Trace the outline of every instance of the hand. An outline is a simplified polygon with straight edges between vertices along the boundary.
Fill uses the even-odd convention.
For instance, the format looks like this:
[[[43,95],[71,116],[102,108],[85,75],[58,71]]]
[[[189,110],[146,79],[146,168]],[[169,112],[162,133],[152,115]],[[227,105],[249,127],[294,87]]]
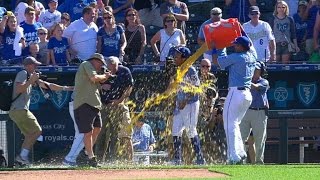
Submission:
[[[154,149],[153,145],[150,145],[148,150],[151,151],[155,150]]]
[[[295,46],[296,53],[297,53],[301,50],[300,49],[298,46]]]
[[[114,9],[112,13],[115,14],[117,14],[120,10],[121,9],[117,8],[115,9]]]
[[[29,81],[30,79],[31,84],[33,84],[37,81],[38,81],[40,76],[39,73],[33,72],[30,76]]]
[[[7,22],[8,18],[8,15],[7,15],[3,16],[3,17],[2,21]]]
[[[109,84],[104,84],[101,86],[103,90],[107,90],[106,91],[111,89],[111,85]]]
[[[272,53],[271,53],[269,61],[272,62],[270,61],[275,61],[276,57],[275,59],[276,55]]]
[[[187,102],[188,101],[184,100],[178,103],[178,105],[179,110],[185,109],[183,108],[186,106]]]
[[[125,51],[121,48],[120,49],[119,57],[123,57],[125,55]]]

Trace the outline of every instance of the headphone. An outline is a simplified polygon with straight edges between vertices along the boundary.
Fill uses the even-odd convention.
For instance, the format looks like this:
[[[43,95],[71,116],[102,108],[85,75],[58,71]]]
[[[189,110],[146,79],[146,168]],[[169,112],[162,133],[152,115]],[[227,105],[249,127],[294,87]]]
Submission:
[[[259,62],[261,69],[260,68],[261,72],[261,77],[266,77],[268,75],[267,72],[267,68],[264,62],[262,61],[257,61],[258,64]]]

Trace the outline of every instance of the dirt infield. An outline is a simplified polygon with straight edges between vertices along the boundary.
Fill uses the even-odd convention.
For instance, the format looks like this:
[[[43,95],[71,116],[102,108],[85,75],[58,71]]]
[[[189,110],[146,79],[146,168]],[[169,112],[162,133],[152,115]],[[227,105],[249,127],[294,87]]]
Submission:
[[[100,169],[102,170],[39,170],[35,171],[31,170],[25,171],[0,171],[0,179],[3,180],[65,180],[86,180],[91,179],[89,180],[122,179],[166,179],[175,178],[173,179],[195,178],[199,179],[204,178],[217,178],[226,177],[226,175],[217,173],[211,172],[205,169],[161,169],[157,170],[149,169],[125,170],[106,170]]]

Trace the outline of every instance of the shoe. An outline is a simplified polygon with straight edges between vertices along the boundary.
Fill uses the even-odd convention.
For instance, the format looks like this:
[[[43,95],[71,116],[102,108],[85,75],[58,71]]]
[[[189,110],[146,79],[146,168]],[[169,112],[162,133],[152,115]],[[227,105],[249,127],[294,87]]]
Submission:
[[[206,163],[204,159],[200,160],[196,160],[194,163],[194,165],[205,165]]]
[[[99,165],[98,164],[96,157],[95,156],[90,159],[88,159],[87,164],[88,165],[92,167],[102,167]]]
[[[16,162],[21,166],[26,166],[30,165],[30,161],[28,159],[24,159],[19,155],[18,155],[15,160],[15,162]]]
[[[69,161],[65,159],[64,159],[62,163],[64,165],[70,167],[76,167],[77,165],[77,163],[75,162]]]
[[[182,161],[180,160],[171,160],[173,161],[169,161],[167,164],[167,165],[178,166],[182,165]]]

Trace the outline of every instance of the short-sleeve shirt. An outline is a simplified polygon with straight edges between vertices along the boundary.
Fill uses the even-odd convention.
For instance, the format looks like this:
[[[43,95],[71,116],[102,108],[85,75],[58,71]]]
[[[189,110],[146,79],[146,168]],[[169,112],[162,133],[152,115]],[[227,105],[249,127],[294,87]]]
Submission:
[[[68,39],[64,37],[63,36],[61,40],[56,39],[55,37],[51,37],[48,43],[48,48],[49,50],[53,50],[54,58],[55,56],[55,61],[57,65],[67,65],[67,58],[66,54],[69,47]]]
[[[55,10],[54,12],[50,12],[48,8],[45,12],[40,15],[38,22],[42,23],[42,24],[45,28],[50,29],[54,24],[59,23],[60,23],[61,19],[61,13],[59,11]]]
[[[132,139],[134,146],[134,150],[137,151],[146,151],[148,150],[150,145],[156,143],[155,138],[151,128],[148,124],[144,123],[141,128],[135,127],[133,133]]]
[[[127,67],[120,65],[118,66],[118,70],[115,75],[116,75],[116,78],[113,80],[112,81],[108,80],[104,83],[107,84],[111,84],[111,89],[107,91],[103,90],[102,91],[101,100],[102,98],[103,103],[107,104],[111,102],[112,100],[116,100],[120,98],[127,89],[131,86],[133,86],[134,82],[131,72]]]
[[[259,20],[258,24],[257,26],[253,26],[250,20],[249,22],[243,24],[243,26],[244,30],[249,37],[253,43],[254,48],[256,49],[257,55],[258,60],[262,61],[269,60],[270,56],[269,41],[273,40],[275,39],[273,35],[272,30],[269,24],[266,22]],[[265,53],[266,51],[266,55]]]
[[[253,88],[250,90],[252,95],[252,102],[250,106],[250,107],[257,108],[262,108],[268,106],[267,91],[269,88],[269,84],[268,80],[267,80],[263,78],[259,78],[257,82],[255,83],[259,85],[259,90]]]
[[[293,16],[295,23],[296,30],[297,40],[298,44],[302,42],[304,38],[305,34],[306,36],[308,26],[307,21],[302,19],[299,15],[298,13],[294,14]]]
[[[254,70],[255,69],[256,57],[252,52],[248,51],[247,52],[235,53],[228,55],[224,57],[218,57],[218,62],[219,66],[223,69],[227,69],[229,73],[228,81],[229,85],[229,87],[246,87],[250,89],[251,87],[251,80],[253,76]]]
[[[171,8],[173,12],[179,14],[186,14],[188,8],[186,4],[182,2],[178,1],[177,0],[175,4],[168,3],[170,2],[165,2],[160,5],[160,16],[164,14],[167,14],[171,12],[170,10]],[[178,21],[177,28],[182,30],[184,33],[186,28],[185,21]]]
[[[104,28],[105,27],[100,28],[98,32],[98,37],[101,37],[102,39],[101,50],[101,54],[106,57],[110,56],[114,56],[119,57],[121,44],[121,34],[125,33],[124,32],[123,28],[120,26],[116,26],[116,28],[114,32],[111,35],[107,34]]]
[[[32,85],[29,85],[26,90],[26,91],[21,94],[11,105],[11,110],[21,110],[26,109],[24,110],[29,110],[30,103],[30,99],[32,87]],[[26,83],[27,79],[28,81],[28,76],[27,71],[23,70],[17,73],[14,83],[12,99],[16,98],[16,97],[20,94],[16,92],[17,88],[17,85],[20,84]]]
[[[178,102],[182,100],[188,99],[187,105],[195,102],[199,100],[200,97],[199,94],[196,94],[188,93],[186,89],[183,88],[188,88],[188,86],[200,86],[200,80],[198,76],[198,74],[195,68],[196,67],[191,66],[188,70],[179,86],[181,87],[178,90],[177,96],[177,100]]]
[[[76,109],[83,104],[87,104],[100,110],[101,110],[101,103],[99,90],[100,88],[100,84],[98,83],[94,83],[94,82],[90,80],[90,78],[97,74],[97,73],[90,61],[85,61],[80,64],[80,65],[76,74],[75,79],[75,85],[74,89],[75,93],[74,102],[74,109]]]
[[[4,60],[9,60],[10,58],[10,64],[18,64],[18,61],[22,60],[20,58],[15,56],[15,52],[13,48],[14,44],[14,41],[16,33],[15,31],[13,32],[10,31],[9,28],[6,28],[4,32],[1,34],[0,35],[2,35],[3,51],[1,52],[5,52],[2,55],[2,56]]]

